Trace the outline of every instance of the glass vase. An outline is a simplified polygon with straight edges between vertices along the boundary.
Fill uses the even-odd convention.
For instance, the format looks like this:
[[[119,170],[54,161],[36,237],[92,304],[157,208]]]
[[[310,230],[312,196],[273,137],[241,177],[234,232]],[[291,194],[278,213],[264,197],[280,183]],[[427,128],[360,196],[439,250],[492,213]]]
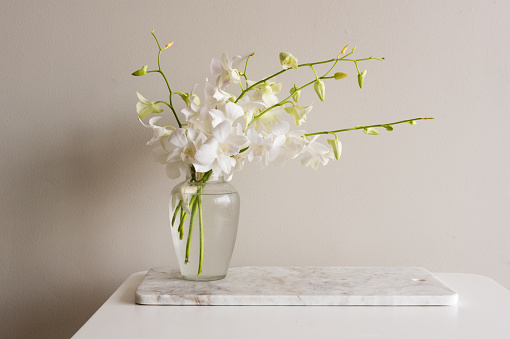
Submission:
[[[227,274],[236,239],[240,207],[240,198],[235,188],[221,177],[204,178],[201,173],[194,173],[190,172],[184,181],[173,188],[170,204],[170,218],[173,242],[183,279],[197,281],[209,281],[223,279]]]

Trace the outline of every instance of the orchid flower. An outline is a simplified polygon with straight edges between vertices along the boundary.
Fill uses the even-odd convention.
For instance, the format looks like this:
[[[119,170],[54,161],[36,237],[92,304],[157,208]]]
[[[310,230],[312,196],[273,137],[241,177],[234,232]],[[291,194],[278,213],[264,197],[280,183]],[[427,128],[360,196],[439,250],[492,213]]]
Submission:
[[[221,88],[217,86],[215,86],[208,81],[207,80],[204,91],[206,100],[206,103],[214,106],[215,104],[220,103],[224,103],[228,101],[229,99],[233,97],[231,94],[225,91]]]
[[[305,107],[300,105],[292,105],[292,106],[285,108],[285,111],[293,116],[294,119],[297,127],[306,122],[306,115],[312,110],[313,106],[309,106]]]
[[[207,138],[204,134],[189,128],[182,128],[175,131],[166,141],[166,148],[168,151],[168,155],[166,160],[167,164],[167,175],[171,178],[176,178],[180,176],[180,172],[186,169],[186,165],[192,165],[196,164],[195,155],[197,151]]]
[[[232,156],[238,154],[243,146],[247,143],[248,139],[243,135],[241,126],[232,127],[232,122],[225,120],[216,126],[213,130],[213,136],[209,137],[196,154],[195,158],[198,164],[197,171],[202,171],[205,169],[212,169],[214,174],[219,174],[222,172],[228,175],[231,173],[233,167],[236,163],[236,161]]]
[[[192,196],[197,193],[198,187],[196,186],[188,185],[184,184],[186,185],[181,185],[177,191],[173,194],[172,199],[172,206],[177,206],[179,201],[181,201],[181,205],[183,209],[186,213],[190,214],[191,212],[189,207]]]
[[[266,81],[262,83],[253,87],[255,91],[250,97],[255,101],[260,100],[264,103],[266,107],[272,106],[278,103],[280,101],[276,95],[281,91],[282,83],[275,84],[272,82]],[[248,81],[248,85],[252,85],[256,82]]]
[[[247,135],[250,145],[247,151],[246,151],[248,155],[247,158],[250,162],[261,162],[261,167],[268,166],[270,162],[275,160],[279,156],[281,148],[285,141],[285,136],[281,135],[277,136],[271,133],[266,133],[263,131],[259,134],[252,129],[248,129]]]
[[[136,92],[138,97],[140,101],[136,104],[136,108],[137,112],[139,115],[139,119],[143,119],[147,117],[149,115],[155,113],[160,113],[164,111],[156,102],[152,101],[150,101],[145,98],[138,92]]]
[[[142,124],[143,125],[147,128],[152,128],[153,130],[153,135],[152,139],[148,142],[147,141],[147,145],[152,145],[160,141],[165,139],[167,137],[172,133],[172,131],[167,129],[166,128],[161,126],[155,125],[155,122],[162,118],[161,116],[156,116],[158,117],[152,117],[149,121],[149,125],[144,124],[142,120],[140,119],[139,119]]]
[[[227,87],[231,82],[238,83],[240,80],[239,70],[232,68],[234,63],[242,58],[239,56],[235,56],[229,59],[226,52],[222,54],[221,60],[217,59],[212,60],[210,68],[213,75],[217,76],[217,80],[216,83],[218,87],[222,89]]]
[[[279,154],[274,160],[275,166],[282,166],[288,160],[293,159],[299,155],[303,151],[305,144],[305,140],[303,137],[305,131],[301,130],[289,131],[290,126],[288,122],[284,121],[280,121],[273,126],[271,130],[272,134],[278,137],[283,136],[284,140],[283,144],[279,148]]]
[[[301,162],[305,167],[310,166],[316,170],[319,164],[323,165],[327,165],[330,159],[334,158],[333,152],[326,146],[317,142],[318,135],[316,136],[310,141],[309,141],[304,150],[305,155],[302,159]]]
[[[212,109],[208,112],[212,117],[212,126],[215,127],[222,122],[229,121],[232,125],[236,125],[241,123],[242,118],[244,115],[244,111],[242,107],[232,102],[228,102],[220,109]]]

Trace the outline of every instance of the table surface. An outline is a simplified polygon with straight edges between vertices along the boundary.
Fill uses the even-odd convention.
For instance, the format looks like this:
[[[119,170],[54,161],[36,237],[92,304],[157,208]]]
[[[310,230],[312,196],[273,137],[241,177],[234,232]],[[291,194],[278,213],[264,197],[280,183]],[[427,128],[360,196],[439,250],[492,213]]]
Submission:
[[[244,338],[368,338],[417,339],[424,338],[489,338],[493,339],[510,337],[510,292],[490,278],[478,275],[459,273],[434,273],[437,277],[458,292],[459,298],[458,304],[450,306],[152,306],[135,304],[135,290],[147,272],[139,272],[131,275],[75,335],[74,339],[87,338]]]

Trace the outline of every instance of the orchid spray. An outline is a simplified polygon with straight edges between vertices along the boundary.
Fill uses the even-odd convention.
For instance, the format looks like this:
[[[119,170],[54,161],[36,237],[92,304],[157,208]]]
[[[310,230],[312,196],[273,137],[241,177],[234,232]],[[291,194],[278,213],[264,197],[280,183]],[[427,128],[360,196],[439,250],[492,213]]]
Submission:
[[[367,72],[359,70],[359,63],[372,60],[381,61],[385,58],[370,57],[357,59],[349,58],[355,51],[356,46],[348,53],[346,45],[336,57],[327,60],[299,64],[297,58],[287,52],[280,52],[279,60],[283,69],[258,81],[250,81],[247,76],[248,61],[254,54],[243,58],[239,56],[230,57],[225,52],[220,59],[213,59],[210,66],[213,80],[206,79],[204,95],[201,99],[195,92],[196,85],[190,93],[173,91],[160,63],[161,53],[172,45],[173,41],[162,48],[153,30],[152,34],[158,46],[157,69],[147,70],[147,65],[131,74],[139,77],[150,73],[159,73],[163,78],[169,92],[168,100],[150,101],[137,92],[139,100],[136,107],[142,125],[153,130],[153,136],[147,145],[155,145],[154,151],[159,162],[165,164],[167,176],[175,180],[184,172],[191,171],[191,182],[203,183],[214,177],[224,176],[230,181],[234,172],[241,170],[247,162],[259,163],[262,168],[272,164],[282,166],[287,160],[300,158],[303,165],[317,169],[319,165],[327,165],[331,159],[340,159],[342,147],[337,134],[345,131],[361,130],[368,135],[379,135],[378,127],[392,132],[394,125],[406,123],[413,125],[418,121],[433,118],[415,118],[395,122],[307,133],[301,129],[291,129],[291,124],[285,120],[285,116],[299,128],[305,123],[313,107],[298,104],[302,90],[312,86],[320,101],[324,101],[326,94],[325,81],[345,79],[347,73],[337,72],[331,74],[339,62],[352,62],[357,70],[358,84],[362,89]],[[189,246],[192,234],[192,227],[197,213],[199,214],[200,248],[198,274],[202,273],[203,250],[204,246],[201,195],[201,186],[184,186],[172,198],[172,206],[176,206],[171,218],[172,228],[179,218],[178,228],[180,239],[184,239],[183,226],[188,215],[190,224],[186,250],[185,263],[189,262]],[[274,81],[276,77],[286,72],[305,68],[311,70],[311,80],[303,84],[294,84],[280,100],[282,84]],[[157,125],[161,116],[157,115],[150,118],[147,124],[142,121],[149,116],[164,112],[163,106],[168,106],[178,127]],[[177,94],[185,105],[179,115],[173,100]],[[313,66],[328,65],[329,69],[320,76]],[[326,144],[320,143],[318,139],[322,135],[330,136]],[[239,88],[235,95],[229,87]]]

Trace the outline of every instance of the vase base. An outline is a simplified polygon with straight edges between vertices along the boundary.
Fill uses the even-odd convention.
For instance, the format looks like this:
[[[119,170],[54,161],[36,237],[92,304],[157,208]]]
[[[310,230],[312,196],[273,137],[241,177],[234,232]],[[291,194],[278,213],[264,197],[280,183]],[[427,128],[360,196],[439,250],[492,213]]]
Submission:
[[[182,275],[182,277],[184,280],[193,281],[203,281],[201,282],[211,281],[220,280],[226,277],[226,275],[207,276],[200,276],[192,275],[188,276]]]

